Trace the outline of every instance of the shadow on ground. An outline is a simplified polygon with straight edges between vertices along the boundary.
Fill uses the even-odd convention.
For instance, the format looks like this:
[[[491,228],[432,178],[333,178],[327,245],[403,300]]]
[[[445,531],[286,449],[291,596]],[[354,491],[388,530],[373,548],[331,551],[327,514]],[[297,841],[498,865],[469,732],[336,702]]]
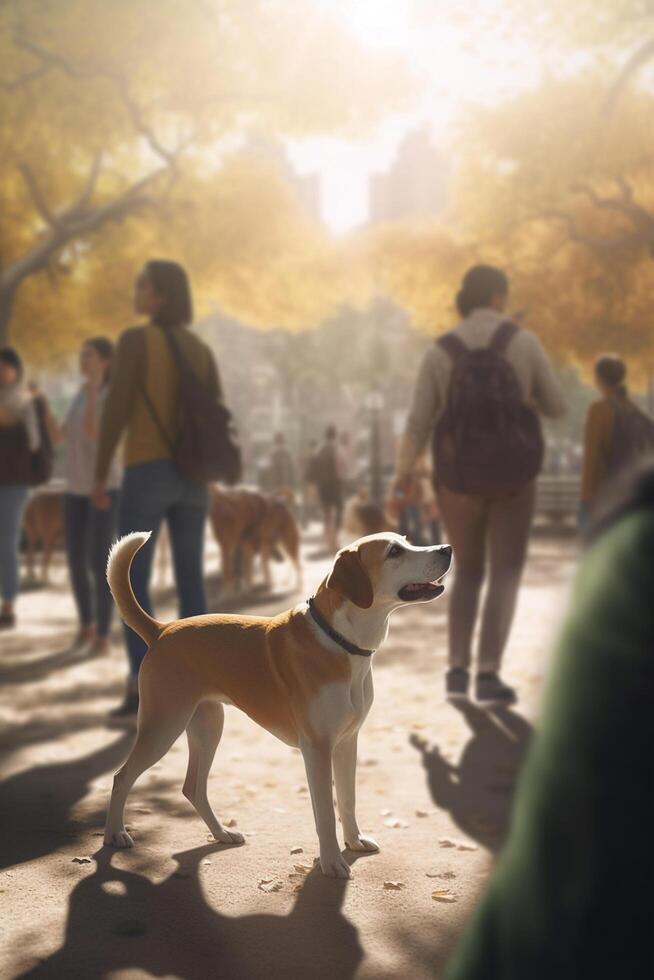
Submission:
[[[70,843],[70,839],[78,836],[80,827],[70,819],[73,807],[87,795],[92,781],[107,772],[118,768],[128,753],[134,738],[134,732],[129,729],[109,744],[84,757],[65,762],[39,766],[20,772],[3,781],[0,790],[2,802],[0,808],[0,868],[21,864],[50,854]],[[104,817],[104,806],[101,814],[96,816],[100,820]]]
[[[154,976],[172,976],[189,980],[292,980],[352,980],[363,956],[356,928],[341,914],[347,881],[325,878],[317,868],[306,877],[291,912],[287,916],[258,914],[233,918],[218,913],[205,902],[199,875],[200,862],[213,854],[212,873],[218,873],[223,845],[211,844],[174,855],[179,869],[156,885],[143,875],[112,867],[113,852],[103,848],[95,856],[97,870],[80,881],[71,895],[64,943],[58,952],[19,975],[27,979],[81,977],[92,980],[130,969]],[[357,856],[348,855],[351,864]]]
[[[471,703],[463,702],[455,708],[462,714],[472,733],[463,750],[458,764],[450,763],[442,754],[437,746],[430,746],[414,733],[409,740],[421,754],[432,799],[437,806],[450,812],[452,819],[464,833],[492,851],[499,851],[508,831],[514,788],[532,731],[530,724],[520,715],[508,709],[499,709],[493,712],[482,710]]]

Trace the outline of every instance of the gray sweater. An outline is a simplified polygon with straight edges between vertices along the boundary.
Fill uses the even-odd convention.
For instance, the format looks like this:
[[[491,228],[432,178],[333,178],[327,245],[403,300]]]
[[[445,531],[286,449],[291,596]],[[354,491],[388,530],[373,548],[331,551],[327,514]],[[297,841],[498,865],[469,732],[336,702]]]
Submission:
[[[426,352],[419,371],[405,433],[400,449],[398,463],[398,477],[402,478],[410,474],[417,458],[423,453],[433,433],[439,417],[445,407],[452,366],[451,358],[440,345],[434,343]],[[510,342],[506,355],[514,369],[525,401],[534,407],[539,414],[552,419],[565,415],[566,408],[562,392],[549,360],[538,338],[530,331],[522,328]],[[508,317],[488,307],[476,310],[454,328],[454,332],[470,348],[487,347],[499,324]]]

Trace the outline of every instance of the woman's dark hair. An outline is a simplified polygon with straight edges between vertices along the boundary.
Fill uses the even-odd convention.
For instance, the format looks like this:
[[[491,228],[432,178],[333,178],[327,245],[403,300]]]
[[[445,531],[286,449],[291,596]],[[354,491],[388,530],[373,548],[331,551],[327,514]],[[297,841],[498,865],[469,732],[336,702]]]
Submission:
[[[626,387],[624,384],[627,372],[626,366],[623,360],[618,356],[614,354],[606,354],[598,358],[594,366],[596,377],[602,382],[609,387],[615,389],[622,394],[626,394]]]
[[[112,361],[114,352],[114,344],[109,338],[102,336],[98,336],[85,341],[85,346],[92,347],[101,359],[106,362],[104,377],[104,383],[107,384],[110,378]]]
[[[153,318],[153,322],[162,327],[176,327],[189,325],[193,319],[193,309],[190,285],[187,274],[183,267],[176,262],[165,260],[151,260],[145,265],[145,270],[154,290],[162,300],[161,306]]]
[[[509,285],[507,276],[501,270],[491,266],[483,265],[478,265],[469,269],[464,276],[461,288],[456,297],[457,309],[462,317],[466,317],[476,309],[489,306],[493,297],[497,295],[505,295],[508,291]]]
[[[14,368],[17,372],[19,380],[22,380],[24,372],[23,362],[18,353],[13,347],[2,347],[0,350],[0,361]]]

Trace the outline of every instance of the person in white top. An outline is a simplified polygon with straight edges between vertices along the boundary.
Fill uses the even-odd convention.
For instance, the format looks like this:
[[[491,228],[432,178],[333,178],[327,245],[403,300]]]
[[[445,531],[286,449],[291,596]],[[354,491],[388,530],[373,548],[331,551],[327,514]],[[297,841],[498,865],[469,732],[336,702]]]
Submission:
[[[121,470],[119,463],[114,460],[106,483],[111,506],[104,510],[95,509],[92,502],[99,423],[106,395],[113,352],[113,343],[103,336],[85,341],[80,352],[80,372],[85,380],[71,403],[63,428],[66,450],[65,536],[70,577],[79,617],[79,633],[74,643],[76,647],[89,646],[93,653],[102,653],[108,648],[113,602],[106,579],[106,569],[109,552],[115,535]]]
[[[484,350],[495,368],[511,391],[513,418],[527,418],[536,446],[531,474],[503,492],[459,492],[444,484],[435,453],[434,481],[439,507],[454,554],[457,577],[450,595],[449,622],[449,669],[446,681],[447,699],[467,698],[472,643],[486,570],[486,553],[489,560],[488,586],[481,618],[477,671],[477,700],[483,704],[511,704],[516,693],[499,679],[499,668],[511,626],[526,553],[533,512],[540,432],[537,415],[555,418],[565,413],[563,395],[546,353],[535,334],[507,321],[508,279],[502,271],[489,266],[475,266],[467,272],[456,300],[462,320],[448,336],[428,348],[420,369],[405,432],[400,448],[393,493],[399,497],[440,420],[456,422],[454,403],[447,403],[455,364],[472,352]],[[489,375],[481,373],[463,393],[468,400],[477,396]],[[504,429],[493,430],[491,422],[486,446],[502,446]],[[456,436],[450,444],[450,464],[456,468],[465,454],[465,445],[452,451]],[[475,460],[465,459],[466,465],[474,470]],[[491,451],[490,471],[495,457]]]

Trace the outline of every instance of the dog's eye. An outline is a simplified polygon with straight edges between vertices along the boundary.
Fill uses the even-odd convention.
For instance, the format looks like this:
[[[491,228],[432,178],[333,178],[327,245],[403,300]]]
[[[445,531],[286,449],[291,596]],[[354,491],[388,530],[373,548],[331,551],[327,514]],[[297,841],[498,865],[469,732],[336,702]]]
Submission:
[[[397,544],[393,544],[390,548],[387,553],[387,558],[394,558],[399,556],[404,553],[405,549],[401,547],[401,546]]]

